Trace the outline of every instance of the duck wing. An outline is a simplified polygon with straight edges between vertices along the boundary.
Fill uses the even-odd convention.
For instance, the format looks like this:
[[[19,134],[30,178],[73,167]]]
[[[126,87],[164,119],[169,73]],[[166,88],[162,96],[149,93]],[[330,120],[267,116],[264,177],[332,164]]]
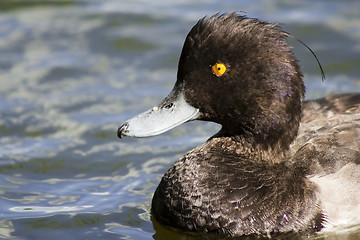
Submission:
[[[360,115],[360,93],[353,93],[349,94],[342,94],[305,102],[304,107],[302,121],[300,127],[298,136],[292,146],[294,164],[304,169],[308,175],[310,180],[318,186],[321,208],[326,220],[324,226],[331,230],[337,230],[349,227],[360,222]]]
[[[317,175],[334,173],[338,171],[347,164],[351,163],[356,165],[360,164],[360,93],[348,93],[335,95],[324,98],[304,102],[302,119],[297,137],[291,147],[294,162],[307,167],[309,175]]]

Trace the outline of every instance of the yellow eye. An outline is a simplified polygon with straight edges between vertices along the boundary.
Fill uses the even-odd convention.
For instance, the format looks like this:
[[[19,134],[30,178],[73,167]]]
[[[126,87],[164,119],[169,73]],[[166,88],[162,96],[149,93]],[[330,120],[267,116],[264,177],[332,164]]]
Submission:
[[[226,66],[222,63],[217,63],[213,65],[212,68],[213,73],[217,76],[218,76],[218,77],[223,75],[226,71]]]

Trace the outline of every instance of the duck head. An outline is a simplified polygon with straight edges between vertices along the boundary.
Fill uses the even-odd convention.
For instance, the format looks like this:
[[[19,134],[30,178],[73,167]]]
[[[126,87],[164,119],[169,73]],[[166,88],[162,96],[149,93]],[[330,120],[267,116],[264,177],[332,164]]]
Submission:
[[[174,87],[170,94],[157,106],[125,122],[118,130],[118,136],[145,137],[157,135],[188,121],[195,120],[202,120],[215,122],[222,125],[221,135],[244,139],[252,145],[267,149],[287,149],[296,135],[300,121],[304,86],[299,65],[286,40],[289,35],[279,29],[276,25],[243,16],[236,13],[221,15],[214,15],[208,18],[201,19],[191,30],[186,38],[179,61],[177,79]]]

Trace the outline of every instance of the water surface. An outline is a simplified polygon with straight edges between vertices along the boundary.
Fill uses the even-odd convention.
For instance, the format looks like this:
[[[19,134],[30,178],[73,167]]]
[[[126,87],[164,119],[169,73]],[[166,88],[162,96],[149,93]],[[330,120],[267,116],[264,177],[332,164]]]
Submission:
[[[176,79],[177,62],[185,36],[199,18],[218,12],[246,11],[248,16],[284,24],[284,29],[307,43],[317,54],[326,72],[326,81],[322,82],[320,72],[312,55],[298,42],[290,40],[303,67],[307,89],[307,98],[319,97],[334,93],[360,90],[360,1],[350,0],[289,1],[285,0],[263,1],[193,1],[187,0],[165,1],[160,0],[106,1],[81,0],[77,1],[22,1],[2,0],[0,4],[0,239],[191,239],[196,238],[156,226],[155,232],[149,213],[152,195],[162,176],[173,163],[187,151],[200,144],[220,128],[212,123],[196,122],[188,123],[158,137],[143,139],[117,139],[116,131],[121,122],[157,104],[171,89]],[[314,239],[356,239],[360,234],[360,227],[355,226],[341,231],[313,236]]]

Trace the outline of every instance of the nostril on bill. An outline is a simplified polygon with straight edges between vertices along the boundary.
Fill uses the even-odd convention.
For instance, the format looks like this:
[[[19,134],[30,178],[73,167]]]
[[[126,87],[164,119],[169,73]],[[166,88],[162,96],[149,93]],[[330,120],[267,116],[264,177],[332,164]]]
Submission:
[[[174,105],[175,104],[171,103],[167,105],[163,108],[169,109],[173,107]]]

